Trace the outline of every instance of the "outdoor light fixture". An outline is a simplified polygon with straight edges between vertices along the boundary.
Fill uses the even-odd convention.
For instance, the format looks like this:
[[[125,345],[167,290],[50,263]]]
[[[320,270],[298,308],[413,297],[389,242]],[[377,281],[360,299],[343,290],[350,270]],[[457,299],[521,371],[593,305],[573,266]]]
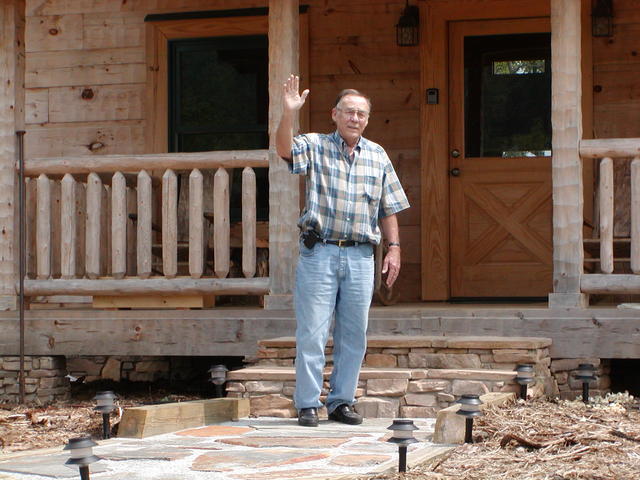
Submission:
[[[456,413],[459,415],[464,416],[466,420],[465,425],[465,443],[473,443],[472,433],[473,427],[473,419],[478,416],[482,416],[483,414],[479,407],[484,403],[480,400],[479,395],[471,394],[465,394],[456,402],[462,405]]]
[[[527,397],[527,391],[528,385],[535,382],[533,365],[528,364],[518,364],[516,368],[517,375],[516,376],[516,381],[520,386],[520,398],[525,401]]]
[[[94,399],[98,405],[93,409],[103,414],[102,415],[103,419],[103,439],[107,439],[110,438],[110,413],[116,408],[114,401],[116,397],[113,391],[103,391],[97,393]]]
[[[592,9],[592,35],[595,37],[611,37],[613,34],[613,0],[594,0],[595,3]]]
[[[395,419],[390,427],[386,428],[393,431],[393,436],[386,441],[398,444],[399,452],[399,461],[398,472],[406,472],[406,467],[407,447],[409,444],[418,442],[418,440],[414,437],[412,432],[418,429],[410,419]]]
[[[215,392],[215,398],[219,398],[223,397],[222,387],[226,381],[226,373],[228,370],[225,365],[214,365],[209,369],[210,377],[210,382],[214,384]]]
[[[396,26],[396,38],[398,46],[413,46],[418,45],[419,31],[419,8],[416,6],[410,6],[407,0],[405,8]]]
[[[582,398],[584,403],[587,404],[589,403],[589,383],[596,380],[597,378],[595,374],[595,368],[592,364],[588,364],[579,364],[577,371],[575,375],[575,378],[582,381]]]
[[[65,465],[79,465],[80,476],[81,480],[89,480],[89,465],[101,459],[93,454],[92,448],[98,445],[91,440],[89,436],[70,439],[67,445],[65,445],[64,450],[69,450],[70,458],[65,463]]]

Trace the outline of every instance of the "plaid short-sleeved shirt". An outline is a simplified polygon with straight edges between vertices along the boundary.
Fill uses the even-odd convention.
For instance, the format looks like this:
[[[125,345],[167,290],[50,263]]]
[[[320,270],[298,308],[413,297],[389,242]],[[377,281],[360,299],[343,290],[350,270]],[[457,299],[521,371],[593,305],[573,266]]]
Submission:
[[[353,161],[349,159],[345,143],[337,131],[331,134],[321,134],[313,133],[295,136],[292,151],[292,160],[288,167],[293,174],[306,175],[306,205],[298,224],[302,231],[314,230],[325,240],[350,240],[378,244],[381,239],[381,233],[378,227],[378,219],[400,212],[410,206],[390,160],[383,148],[377,144],[361,137],[354,151]]]

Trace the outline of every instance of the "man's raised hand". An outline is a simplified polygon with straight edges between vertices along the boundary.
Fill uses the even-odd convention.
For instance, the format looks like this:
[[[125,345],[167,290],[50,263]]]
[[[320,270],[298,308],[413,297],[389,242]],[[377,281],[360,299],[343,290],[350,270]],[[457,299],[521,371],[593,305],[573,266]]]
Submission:
[[[299,77],[292,74],[284,84],[284,94],[283,99],[284,105],[284,109],[290,111],[296,111],[302,108],[309,93],[308,89],[305,90],[299,95]]]

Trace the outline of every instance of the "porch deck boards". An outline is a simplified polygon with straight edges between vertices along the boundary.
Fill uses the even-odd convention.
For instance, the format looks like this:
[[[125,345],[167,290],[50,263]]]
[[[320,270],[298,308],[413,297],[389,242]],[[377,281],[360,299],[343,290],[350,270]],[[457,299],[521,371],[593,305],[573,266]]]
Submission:
[[[28,310],[25,315],[26,323],[25,354],[32,355],[117,355],[228,356],[255,356],[258,348],[258,341],[271,338],[293,336],[295,329],[295,319],[292,310],[265,310],[258,308],[222,308],[206,310]],[[583,309],[549,309],[543,306],[477,305],[412,304],[389,307],[373,307],[370,315],[369,336],[392,335],[543,337],[553,339],[550,352],[552,358],[640,358],[640,314],[638,310],[609,307],[594,307]],[[0,312],[0,355],[17,355],[19,346],[18,311]]]

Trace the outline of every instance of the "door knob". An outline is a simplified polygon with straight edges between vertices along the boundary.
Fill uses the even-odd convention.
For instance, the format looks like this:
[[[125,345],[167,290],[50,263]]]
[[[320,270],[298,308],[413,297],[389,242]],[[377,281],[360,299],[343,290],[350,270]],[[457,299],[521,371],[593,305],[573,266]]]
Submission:
[[[451,169],[450,172],[451,176],[457,177],[460,176],[460,169],[456,167],[456,168]]]
[[[460,157],[460,151],[457,149],[455,149],[451,151],[451,155],[453,158],[457,158]]]

